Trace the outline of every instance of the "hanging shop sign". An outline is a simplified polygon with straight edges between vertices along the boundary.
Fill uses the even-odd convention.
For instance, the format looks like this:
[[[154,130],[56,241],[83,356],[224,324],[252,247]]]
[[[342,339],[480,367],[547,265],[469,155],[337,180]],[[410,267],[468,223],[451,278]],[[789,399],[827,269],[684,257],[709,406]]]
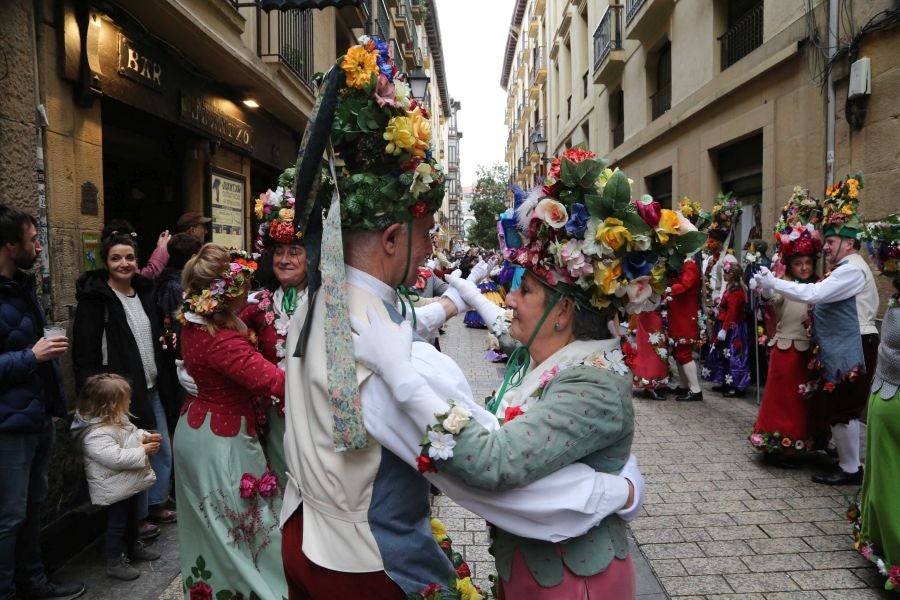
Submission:
[[[246,180],[242,175],[218,169],[212,168],[210,172],[210,208],[212,236],[212,242],[228,247],[243,249],[244,241],[244,212]]]
[[[180,106],[180,120],[215,136],[236,146],[253,151],[253,129],[247,124],[227,114],[205,99],[182,92]]]
[[[118,74],[157,91],[163,91],[163,68],[159,60],[150,53],[143,47],[138,46],[122,33],[118,33]]]

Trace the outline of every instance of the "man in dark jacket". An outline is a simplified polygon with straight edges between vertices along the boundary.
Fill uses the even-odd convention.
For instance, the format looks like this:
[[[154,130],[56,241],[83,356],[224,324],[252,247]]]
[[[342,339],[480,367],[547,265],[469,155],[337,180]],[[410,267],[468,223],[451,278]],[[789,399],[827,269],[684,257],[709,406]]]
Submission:
[[[35,294],[32,275],[25,272],[33,266],[41,249],[37,233],[37,222],[33,216],[0,203],[0,383],[0,529],[0,600],[13,600],[18,595],[25,598],[76,598],[84,593],[85,587],[82,582],[55,583],[48,580],[40,554],[40,505],[48,494],[48,462],[55,431],[51,417],[66,417],[66,407],[62,389],[58,360],[68,349],[68,339],[63,336],[43,338],[44,319]]]

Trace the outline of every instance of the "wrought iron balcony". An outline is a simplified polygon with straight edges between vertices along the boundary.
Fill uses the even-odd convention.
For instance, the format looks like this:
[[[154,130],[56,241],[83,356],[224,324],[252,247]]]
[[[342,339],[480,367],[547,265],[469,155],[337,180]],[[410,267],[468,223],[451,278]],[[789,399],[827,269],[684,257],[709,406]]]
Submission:
[[[547,73],[547,68],[546,59],[544,55],[544,46],[538,46],[533,49],[531,71],[531,87],[539,86],[544,83]]]
[[[652,114],[652,119],[654,120],[661,116],[671,108],[671,84],[668,84],[660,89],[651,96]]]
[[[390,39],[390,23],[389,12],[384,0],[377,0],[377,27],[379,36],[383,39]]]
[[[763,34],[763,2],[759,2],[742,17],[724,34],[719,38],[721,45],[721,69],[725,70],[758,47],[762,44]]]
[[[306,10],[288,10],[264,12],[257,7],[259,33],[257,43],[258,57],[274,59],[285,66],[307,85],[311,85],[314,70],[313,59],[313,12]]]
[[[621,6],[610,6],[607,10],[594,33],[594,69],[598,70],[601,64],[611,51],[622,49],[622,35]]]
[[[626,0],[626,24],[630,24],[634,17],[640,10],[644,4],[646,0]]]

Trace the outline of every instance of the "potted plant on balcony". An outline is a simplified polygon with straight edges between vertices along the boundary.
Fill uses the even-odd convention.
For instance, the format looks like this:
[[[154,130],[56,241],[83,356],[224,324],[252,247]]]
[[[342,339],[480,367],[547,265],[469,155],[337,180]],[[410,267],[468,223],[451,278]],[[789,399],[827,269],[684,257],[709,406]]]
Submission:
[[[427,0],[412,0],[412,15],[416,23],[420,25],[424,24],[428,11]]]

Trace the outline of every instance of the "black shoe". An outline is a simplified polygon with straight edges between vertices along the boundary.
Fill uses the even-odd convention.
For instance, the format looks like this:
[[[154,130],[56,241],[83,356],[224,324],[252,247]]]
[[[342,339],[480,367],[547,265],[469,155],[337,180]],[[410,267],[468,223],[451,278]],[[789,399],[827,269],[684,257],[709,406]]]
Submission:
[[[833,485],[858,485],[862,484],[863,478],[863,469],[861,466],[856,473],[848,473],[837,467],[832,471],[815,475],[812,477],[812,481],[822,484]]]
[[[666,399],[665,395],[659,391],[654,389],[646,389],[641,392],[641,397],[650,400],[665,401]]]
[[[715,392],[720,393],[727,391],[729,389],[728,386],[724,385],[716,385],[711,388],[711,390]]]
[[[160,536],[161,532],[158,526],[148,522],[140,522],[139,527],[138,539],[142,542],[154,539]]]
[[[675,398],[676,401],[686,402],[703,401],[703,396],[702,391],[694,393],[689,391],[684,394],[680,395]]]
[[[746,395],[744,390],[739,390],[734,388],[730,388],[723,392],[722,395],[723,397],[732,398],[742,398]]]
[[[54,582],[48,581],[42,588],[25,592],[22,597],[28,600],[41,600],[45,599],[70,600],[77,598],[84,594],[86,589],[84,582],[77,581],[63,582]]]
[[[675,388],[667,388],[667,392],[677,396],[683,395],[691,391],[687,388],[685,388],[680,386]]]

